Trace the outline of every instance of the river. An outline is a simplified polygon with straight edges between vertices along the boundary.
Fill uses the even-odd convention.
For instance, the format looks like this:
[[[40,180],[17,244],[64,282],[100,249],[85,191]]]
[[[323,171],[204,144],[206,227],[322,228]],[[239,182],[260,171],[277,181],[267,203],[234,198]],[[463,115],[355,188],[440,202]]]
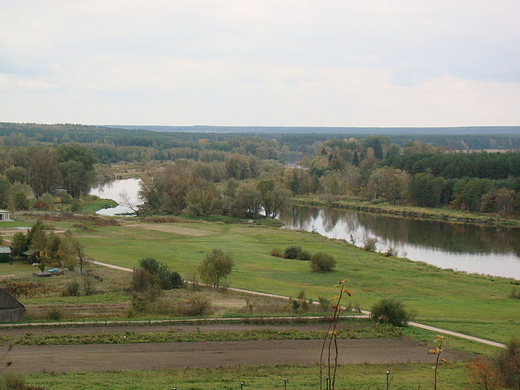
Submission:
[[[293,206],[283,211],[279,217],[287,229],[313,231],[326,237],[345,240],[361,247],[364,236],[377,239],[377,251],[385,252],[389,247],[395,248],[399,255],[415,261],[422,261],[439,267],[475,273],[514,278],[520,280],[520,228],[503,228],[444,222],[418,220],[336,209]],[[121,194],[124,190],[133,204],[138,204],[139,179],[125,179],[112,182],[92,189],[90,193],[105,198],[110,198],[121,204]],[[98,213],[104,215],[113,215],[132,212],[129,208],[120,205],[114,208],[100,210]]]

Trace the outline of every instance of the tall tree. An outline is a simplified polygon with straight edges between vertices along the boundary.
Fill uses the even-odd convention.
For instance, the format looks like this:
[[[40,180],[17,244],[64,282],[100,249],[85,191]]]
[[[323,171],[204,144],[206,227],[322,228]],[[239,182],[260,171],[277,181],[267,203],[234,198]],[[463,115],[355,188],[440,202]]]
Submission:
[[[28,183],[33,189],[37,198],[45,193],[49,193],[53,194],[61,184],[61,174],[57,163],[53,156],[53,150],[49,148],[41,149],[31,154],[27,159],[27,163]]]
[[[94,180],[94,165],[97,161],[97,159],[91,150],[85,147],[74,143],[60,145],[56,150],[56,159],[59,164],[59,168],[63,179],[63,186],[69,191],[73,197],[78,198],[83,193],[88,193]]]

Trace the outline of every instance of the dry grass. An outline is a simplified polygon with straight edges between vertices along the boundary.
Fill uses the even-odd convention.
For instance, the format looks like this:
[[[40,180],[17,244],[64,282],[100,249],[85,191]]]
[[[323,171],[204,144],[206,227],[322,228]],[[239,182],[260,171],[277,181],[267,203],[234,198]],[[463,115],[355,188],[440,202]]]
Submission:
[[[180,226],[176,226],[163,224],[150,224],[130,224],[125,226],[130,227],[143,229],[157,231],[185,236],[192,237],[197,237],[210,236],[216,234],[216,233],[210,231]]]

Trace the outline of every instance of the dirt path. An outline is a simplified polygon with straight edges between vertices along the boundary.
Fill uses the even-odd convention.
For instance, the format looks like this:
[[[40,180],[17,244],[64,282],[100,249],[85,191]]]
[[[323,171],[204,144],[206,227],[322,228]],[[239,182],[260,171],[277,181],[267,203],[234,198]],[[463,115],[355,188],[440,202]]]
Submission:
[[[467,335],[460,333],[447,330],[409,321],[408,325],[424,329],[443,334],[447,334],[453,336],[461,338],[478,342],[483,344],[490,345],[496,347],[502,348],[506,348],[506,344],[499,343],[492,341]],[[260,295],[270,297],[288,299],[288,297],[277,295],[246,290],[234,288],[229,288],[229,290],[251,294]],[[105,263],[94,261],[92,263],[114,269],[130,272],[132,272],[132,270],[128,268],[112,265]],[[365,315],[370,315],[370,311],[361,311]]]
[[[196,342],[104,345],[42,346],[15,346],[8,356],[8,360],[14,363],[4,371],[25,373],[48,372],[73,372],[128,370],[149,370],[190,367],[216,367],[258,365],[299,364],[309,365],[318,363],[322,344],[321,340],[275,340],[271,341]],[[338,340],[340,353],[339,364],[372,363],[434,362],[434,357],[428,354],[428,345],[400,338],[398,339]],[[464,359],[468,357],[460,352],[446,351],[443,355],[449,361]]]

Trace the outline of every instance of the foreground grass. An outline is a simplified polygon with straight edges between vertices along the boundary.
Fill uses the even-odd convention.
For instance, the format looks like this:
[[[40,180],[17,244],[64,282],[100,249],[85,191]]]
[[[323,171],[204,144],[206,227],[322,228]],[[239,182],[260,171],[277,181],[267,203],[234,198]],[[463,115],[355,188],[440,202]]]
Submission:
[[[70,373],[64,374],[44,373],[25,376],[28,383],[55,390],[68,390],[72,388],[91,389],[129,390],[170,389],[174,387],[185,390],[240,389],[240,383],[244,381],[244,389],[284,389],[284,380],[288,380],[286,389],[319,389],[319,366],[280,366],[270,367],[258,366],[256,367],[221,367],[213,369],[195,369],[191,368],[170,370],[91,373]],[[370,365],[360,364],[339,367],[335,389],[384,389],[386,385],[386,370],[390,371],[391,388],[406,390],[430,389],[433,383],[433,371],[430,364],[404,364]],[[477,385],[473,384],[463,363],[454,362],[440,368],[438,387],[444,390],[479,389]]]

